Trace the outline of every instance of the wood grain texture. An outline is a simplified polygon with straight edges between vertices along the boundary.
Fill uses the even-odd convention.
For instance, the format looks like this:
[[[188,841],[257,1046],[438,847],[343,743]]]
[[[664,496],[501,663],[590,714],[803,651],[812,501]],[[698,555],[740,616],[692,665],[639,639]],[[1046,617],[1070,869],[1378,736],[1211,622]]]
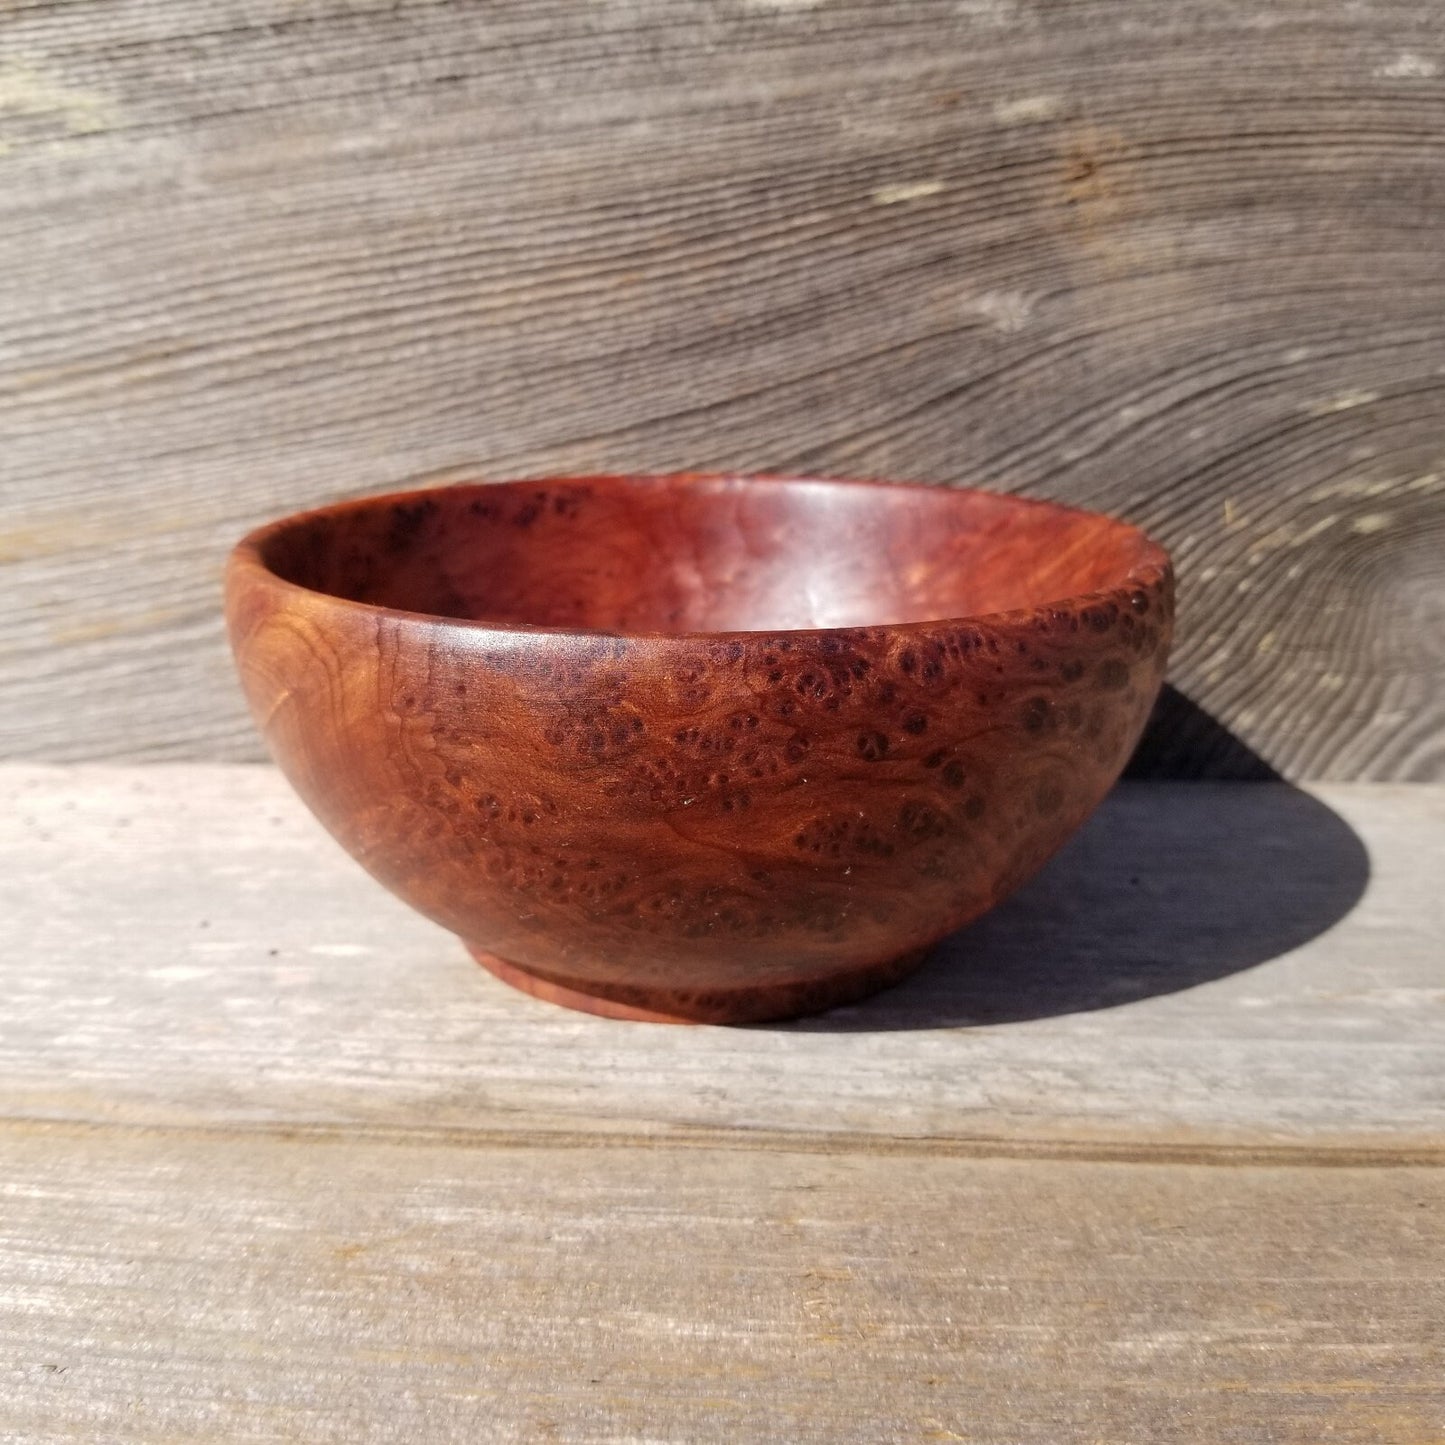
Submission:
[[[224,548],[250,524],[299,506],[422,477],[695,467],[828,471],[1017,487],[1128,515],[1171,547],[1183,584],[1175,683],[1271,763],[1299,778],[1429,779],[1444,774],[1445,254],[1437,242],[1445,197],[1445,51],[1430,0],[1294,5],[938,0],[687,0],[683,3],[320,4],[320,0],[29,0],[0,8],[0,594],[1,754],[37,758],[257,756],[222,649],[216,597]]]
[[[228,631],[251,712],[290,783],[347,851],[408,904],[465,939],[480,964],[539,997],[619,1018],[735,1024],[818,1013],[866,997],[913,971],[935,943],[989,910],[1035,873],[1096,807],[1128,763],[1161,685],[1174,620],[1169,558],[1141,532],[1095,514],[976,491],[819,480],[691,475],[431,488],[301,514],[254,532],[235,549],[226,574]]]
[[[1427,785],[1127,784],[1041,877],[903,989],[801,1026],[675,1030],[591,1018],[538,1004],[475,969],[457,942],[383,893],[323,835],[272,769],[252,767],[10,767],[0,776],[0,1435],[25,1441],[778,1441],[968,1440],[994,1445],[1207,1441],[1435,1445],[1445,1427],[1445,1110],[1438,870],[1445,790]]]
[[[1299,1149],[1434,1159],[1445,1142],[1445,1002],[1438,968],[1445,925],[1437,862],[1445,832],[1445,790],[1419,786],[1333,786],[1311,795],[1280,785],[1126,784],[1033,884],[951,944],[916,978],[859,1007],[781,1028],[675,1030],[582,1017],[523,997],[478,970],[460,943],[386,894],[332,843],[271,768],[182,766],[0,770],[0,1099],[13,1117],[142,1125],[427,1132],[462,1138],[561,1131],[692,1138],[720,1130],[827,1140],[858,1134],[908,1147],[1078,1153],[1293,1157]]]
[[[453,1149],[428,1141],[319,1143],[232,1131],[218,1135],[20,1130],[0,1127],[5,1216],[0,1231],[0,1433],[20,1441],[471,1442],[793,1441],[835,1445],[966,1440],[984,1445],[1073,1445],[1076,1441],[1435,1445],[1445,1427],[1445,1172],[1429,1169],[1225,1168],[932,1158],[900,1161],[849,1148],[832,1155],[533,1143]]]

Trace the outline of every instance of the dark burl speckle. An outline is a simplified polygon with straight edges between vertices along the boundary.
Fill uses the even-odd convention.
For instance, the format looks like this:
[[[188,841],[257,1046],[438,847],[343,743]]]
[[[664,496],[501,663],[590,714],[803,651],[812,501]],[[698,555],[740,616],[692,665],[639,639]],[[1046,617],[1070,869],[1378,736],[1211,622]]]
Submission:
[[[869,762],[883,760],[888,754],[890,745],[887,736],[879,730],[868,730],[858,735],[855,744],[859,756]]]
[[[433,499],[424,497],[415,501],[397,502],[391,507],[384,545],[389,552],[396,554],[415,546],[428,524],[435,521],[440,511],[438,503]]]
[[[946,836],[953,830],[949,814],[925,801],[913,797],[904,803],[898,813],[899,828],[910,842],[917,842]]]
[[[1034,696],[1025,703],[1020,716],[1021,723],[1026,732],[1037,734],[1047,729],[1052,721],[1052,706],[1047,698],[1040,696]]]
[[[800,852],[814,854],[823,858],[855,864],[893,857],[896,844],[864,815],[833,814],[806,820],[793,837],[793,847]]]
[[[1096,675],[1098,686],[1107,691],[1113,691],[1126,687],[1130,677],[1128,665],[1118,658],[1108,658],[1098,666]]]

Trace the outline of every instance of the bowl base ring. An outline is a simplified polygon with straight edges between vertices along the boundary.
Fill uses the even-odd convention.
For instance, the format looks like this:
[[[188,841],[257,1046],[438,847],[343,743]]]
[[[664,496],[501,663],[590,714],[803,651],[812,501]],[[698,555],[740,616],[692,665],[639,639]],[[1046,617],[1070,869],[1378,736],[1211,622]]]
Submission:
[[[824,1012],[859,1000],[896,983],[917,969],[933,950],[932,944],[842,973],[772,985],[742,987],[734,990],[676,990],[598,984],[595,991],[583,990],[504,959],[475,944],[465,944],[478,964],[507,984],[535,998],[567,1008],[618,1020],[681,1024],[734,1024],[787,1019]]]

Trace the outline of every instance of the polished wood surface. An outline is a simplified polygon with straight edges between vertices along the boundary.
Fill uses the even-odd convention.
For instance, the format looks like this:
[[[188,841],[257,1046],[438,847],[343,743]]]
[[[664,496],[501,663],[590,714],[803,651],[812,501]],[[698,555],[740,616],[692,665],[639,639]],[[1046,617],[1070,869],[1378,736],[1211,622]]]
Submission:
[[[237,547],[228,576],[231,633],[247,698],[275,756],[317,815],[374,875],[512,976],[521,968],[546,996],[652,1016],[735,1021],[817,1011],[895,981],[931,944],[992,906],[1038,869],[1098,803],[1134,747],[1162,678],[1172,627],[1172,579],[1166,555],[1137,530],[1096,515],[991,494],[916,486],[680,475],[444,488],[328,508],[264,528]]]
[[[1171,550],[1183,587],[1171,682],[1197,707],[1171,710],[1144,759],[1154,775],[1228,776],[1241,770],[1211,719],[1290,779],[1445,778],[1445,437],[1444,54],[1438,0],[890,0],[488,0],[487,5],[245,0],[27,0],[0,9],[0,756],[41,760],[259,759],[265,753],[231,680],[216,598],[226,548],[246,529],[309,505],[438,480],[693,468],[924,478],[1038,495],[1128,518]]]

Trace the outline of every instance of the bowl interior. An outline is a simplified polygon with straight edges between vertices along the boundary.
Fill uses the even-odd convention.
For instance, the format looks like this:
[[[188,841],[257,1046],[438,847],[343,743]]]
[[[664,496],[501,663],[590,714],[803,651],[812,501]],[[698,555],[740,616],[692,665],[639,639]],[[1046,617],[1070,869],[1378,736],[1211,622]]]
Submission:
[[[278,522],[255,539],[261,562],[285,580],[330,595],[402,611],[506,624],[633,633],[678,633],[846,627],[974,616],[1048,604],[1126,584],[1164,557],[1139,530],[1105,517],[1003,495],[925,486],[741,477],[608,478],[445,487],[346,504]]]

